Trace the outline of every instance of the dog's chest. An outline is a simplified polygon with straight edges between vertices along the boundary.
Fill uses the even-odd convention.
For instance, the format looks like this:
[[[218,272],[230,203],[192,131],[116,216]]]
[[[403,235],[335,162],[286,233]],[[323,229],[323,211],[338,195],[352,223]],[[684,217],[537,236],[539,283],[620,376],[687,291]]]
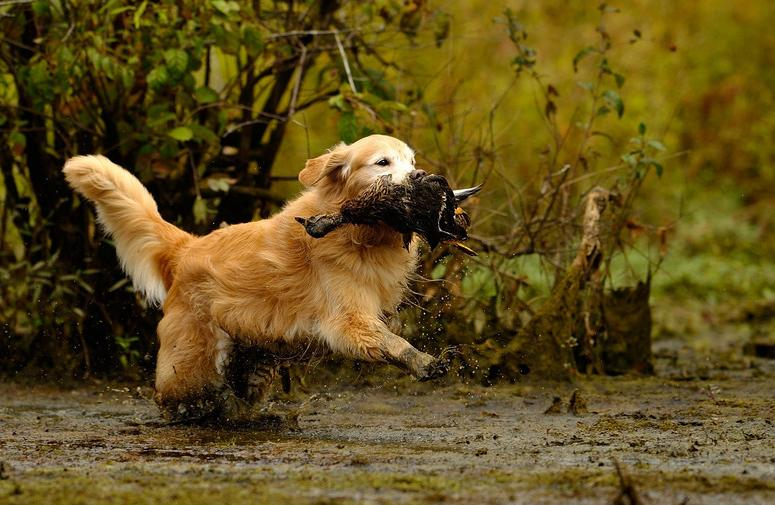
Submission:
[[[361,299],[369,305],[377,305],[383,310],[388,310],[393,308],[399,303],[407,284],[408,277],[416,265],[415,255],[403,249],[370,247],[363,247],[350,253],[350,257],[344,260],[345,267],[340,272],[343,282],[337,282],[340,289],[345,291],[345,298]]]

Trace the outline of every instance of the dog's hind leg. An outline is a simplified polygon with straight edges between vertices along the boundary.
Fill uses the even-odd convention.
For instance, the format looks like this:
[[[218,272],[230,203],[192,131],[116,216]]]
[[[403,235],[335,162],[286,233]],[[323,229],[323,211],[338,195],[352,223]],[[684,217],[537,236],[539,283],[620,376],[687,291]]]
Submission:
[[[225,368],[230,349],[231,341],[227,334],[211,323],[197,318],[186,303],[177,303],[171,296],[165,305],[165,314],[157,329],[160,345],[156,367],[155,400],[165,417],[177,420],[202,420],[219,414],[225,402],[231,393],[225,383]]]
[[[273,382],[279,375],[280,364],[275,356],[261,349],[237,347],[233,352],[228,369],[228,382],[237,397],[242,399],[253,408],[265,400],[271,388]]]
[[[404,339],[390,331],[386,325],[379,319],[356,313],[344,313],[320,324],[320,335],[334,351],[356,359],[394,364],[407,371],[420,380],[429,380],[446,374],[447,370],[446,364],[426,353],[419,351]]]
[[[274,380],[279,376],[280,366],[275,362],[264,361],[258,363],[247,379],[248,388],[247,389],[246,400],[249,404],[254,405],[260,404],[265,400],[269,393]]]

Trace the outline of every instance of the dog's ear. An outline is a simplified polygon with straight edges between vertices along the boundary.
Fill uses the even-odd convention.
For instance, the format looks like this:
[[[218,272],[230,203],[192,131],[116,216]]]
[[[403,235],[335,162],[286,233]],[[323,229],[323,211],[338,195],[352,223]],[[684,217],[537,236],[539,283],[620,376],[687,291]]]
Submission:
[[[304,169],[300,172],[298,177],[300,182],[306,187],[311,187],[324,178],[343,168],[347,161],[347,144],[341,143],[335,146],[327,153],[307,161]]]

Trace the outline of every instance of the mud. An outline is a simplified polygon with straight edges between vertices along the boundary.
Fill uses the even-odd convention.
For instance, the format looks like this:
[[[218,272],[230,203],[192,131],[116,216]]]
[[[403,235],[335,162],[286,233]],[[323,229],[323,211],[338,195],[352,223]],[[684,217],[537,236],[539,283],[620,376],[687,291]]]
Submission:
[[[73,389],[0,383],[0,504],[156,503],[507,503],[608,504],[619,495],[620,481],[614,466],[617,460],[644,503],[663,504],[775,503],[775,362],[712,350],[702,354],[678,346],[656,345],[657,377],[588,378],[570,383],[530,383],[485,388],[448,379],[441,383],[416,383],[383,368],[365,384],[341,384],[290,398],[276,392],[267,416],[250,426],[194,427],[162,424],[147,387],[98,383]],[[560,397],[560,407],[546,415],[555,395]],[[568,405],[576,389],[575,406]]]

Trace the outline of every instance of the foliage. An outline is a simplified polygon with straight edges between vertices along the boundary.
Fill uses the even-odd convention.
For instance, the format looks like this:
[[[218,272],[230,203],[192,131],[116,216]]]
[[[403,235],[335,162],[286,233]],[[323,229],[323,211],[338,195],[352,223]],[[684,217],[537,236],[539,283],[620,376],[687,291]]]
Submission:
[[[514,347],[522,338],[531,340],[526,346],[542,350],[546,362],[565,363],[552,346],[539,346],[539,340],[550,333],[561,335],[559,346],[570,348],[564,355],[572,360],[572,352],[584,339],[575,329],[584,317],[589,340],[603,341],[605,328],[593,329],[594,300],[604,300],[603,288],[611,285],[612,272],[610,267],[618,252],[631,247],[625,232],[635,224],[630,218],[636,198],[650,170],[660,178],[664,169],[659,160],[666,148],[659,140],[648,135],[645,123],[640,123],[614,167],[598,168],[601,160],[616,159],[618,146],[610,142],[611,135],[599,126],[601,120],[612,114],[621,120],[626,108],[620,92],[626,78],[615,69],[610,53],[614,41],[606,29],[608,18],[616,11],[602,3],[596,27],[597,42],[580,49],[572,59],[573,80],[584,92],[574,101],[560,105],[558,90],[568,85],[548,83],[542,72],[538,50],[528,45],[528,33],[515,12],[507,8],[501,21],[515,50],[511,65],[517,79],[530,81],[538,96],[535,112],[544,124],[545,146],[541,152],[541,173],[529,184],[496,186],[498,207],[489,213],[480,209],[478,220],[491,223],[472,238],[484,252],[468,268],[452,258],[432,257],[426,265],[434,279],[442,282],[429,288],[423,300],[427,312],[443,314],[443,320],[455,322],[444,326],[410,315],[410,324],[435,341],[443,342],[445,333],[459,336],[458,344],[478,343],[485,356],[475,359],[486,367],[500,347]],[[600,223],[601,243],[598,252],[605,263],[603,271],[573,270],[570,262],[576,262],[585,199],[596,186],[606,184],[612,194],[605,221]],[[491,121],[479,144],[472,149],[486,154],[479,167],[486,179],[502,181],[509,178],[501,171]],[[572,122],[560,120],[562,107],[573,107]],[[641,228],[656,240],[663,230]],[[559,313],[568,314],[569,320],[559,323]],[[567,371],[580,365],[567,364]],[[608,176],[615,170],[618,175],[612,179]],[[591,288],[585,287],[592,274]],[[552,322],[538,320],[549,317]]]
[[[560,250],[532,249],[527,210],[544,210],[566,164],[578,171],[560,202],[570,217],[577,217],[579,196],[595,185],[618,189],[628,203],[617,248],[625,254],[609,256],[605,277],[608,287],[628,286],[656,271],[652,291],[658,331],[686,337],[686,327],[674,324],[680,317],[718,322],[724,306],[768,295],[763,287],[769,277],[768,258],[772,250],[772,222],[762,212],[773,200],[761,191],[773,175],[769,144],[759,136],[773,130],[766,115],[753,113],[752,108],[767,108],[774,95],[761,87],[775,76],[762,61],[769,45],[728,25],[731,18],[745,18],[755,24],[767,22],[762,2],[748,2],[742,13],[718,1],[698,5],[678,1],[661,10],[645,2],[630,3],[620,12],[604,4],[602,13],[582,4],[518,2],[510,14],[498,18],[510,35],[508,47],[503,42],[495,30],[468,37],[465,46],[449,57],[461,71],[450,71],[434,91],[441,97],[435,106],[433,141],[425,143],[441,151],[439,167],[449,167],[451,177],[469,184],[471,175],[488,181],[478,209],[474,212],[475,238],[483,239],[484,254],[464,267],[451,257],[426,263],[425,274],[433,280],[415,301],[427,310],[422,316],[410,311],[406,320],[432,345],[452,333],[453,342],[480,342],[485,354],[511,340],[546,300],[563,266],[575,252],[578,219],[563,222],[554,208],[541,235],[544,244],[560,244]],[[453,10],[452,15],[472,16],[475,11],[495,16],[500,7],[479,5]],[[511,80],[497,68],[510,56],[519,75]],[[595,81],[603,73],[598,101],[603,108],[592,108]],[[558,151],[553,122],[562,128],[565,152]],[[745,46],[751,58],[737,59],[732,48]],[[718,202],[732,202],[734,211],[719,212]],[[490,47],[495,58],[475,59]],[[585,139],[583,126],[591,119],[590,137]],[[436,315],[448,324],[444,327],[431,319]],[[696,23],[681,23],[687,16],[698,19]],[[640,195],[637,207],[627,196]],[[465,108],[477,99],[483,106]],[[705,38],[708,29],[715,34],[712,41]],[[582,158],[574,165],[576,151]],[[754,149],[751,138],[760,139]]]

